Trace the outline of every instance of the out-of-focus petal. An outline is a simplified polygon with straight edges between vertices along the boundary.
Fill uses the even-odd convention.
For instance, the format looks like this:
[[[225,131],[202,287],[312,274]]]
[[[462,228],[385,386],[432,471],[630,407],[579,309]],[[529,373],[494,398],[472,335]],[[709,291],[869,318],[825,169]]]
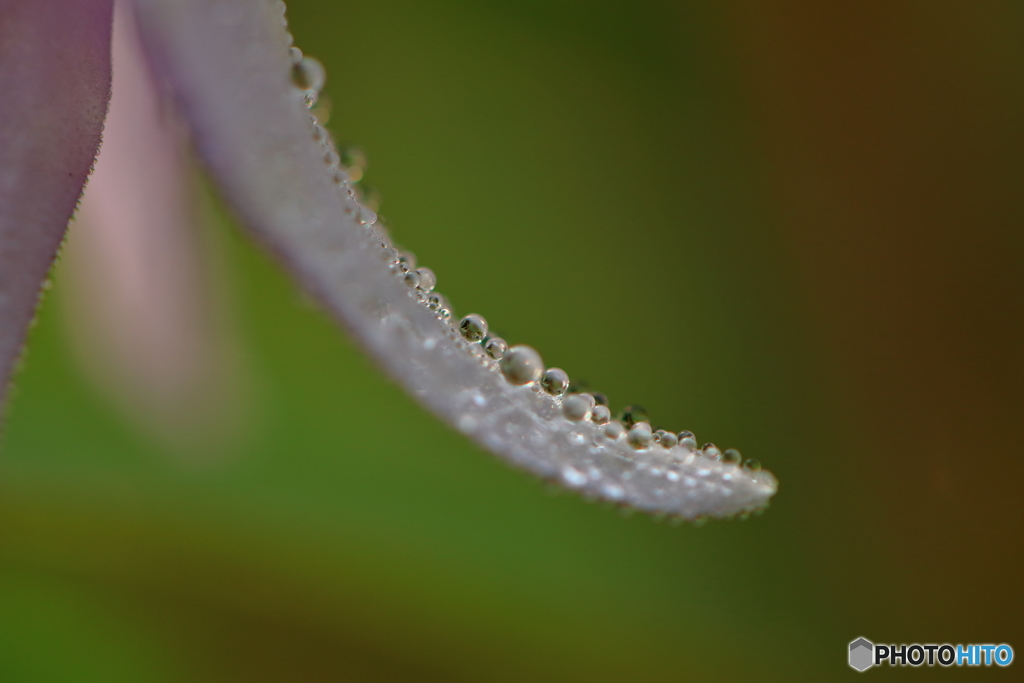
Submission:
[[[303,285],[320,299],[399,383],[436,414],[486,448],[518,466],[588,495],[648,511],[687,518],[722,517],[762,508],[776,489],[775,479],[767,472],[753,472],[700,453],[657,447],[632,448],[624,438],[606,438],[596,423],[563,418],[562,400],[538,391],[536,386],[516,386],[505,379],[497,365],[422,302],[422,295],[389,270],[386,234],[368,227],[373,221],[332,177],[333,154],[323,147],[293,76],[281,3],[268,0],[138,0],[146,46],[170,80],[194,132],[200,152],[246,225],[278,254]],[[300,81],[318,80],[307,74],[298,74]]]
[[[196,460],[222,449],[225,439],[238,434],[240,398],[236,381],[237,355],[228,345],[223,313],[218,310],[217,282],[208,262],[209,242],[199,230],[203,221],[187,152],[185,130],[151,73],[139,42],[132,4],[119,1],[115,11],[113,39],[113,84],[102,148],[79,209],[62,264],[62,278],[73,347],[86,373],[142,430],[180,454]]]
[[[61,242],[99,146],[110,90],[110,43],[113,0],[0,0],[0,401],[35,311],[38,294]]]

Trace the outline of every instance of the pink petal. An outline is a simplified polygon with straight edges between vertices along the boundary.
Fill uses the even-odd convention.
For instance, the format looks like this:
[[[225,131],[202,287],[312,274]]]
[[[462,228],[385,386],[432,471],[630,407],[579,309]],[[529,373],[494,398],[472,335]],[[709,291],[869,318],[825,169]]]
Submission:
[[[0,211],[0,400],[3,394],[35,310],[39,292],[61,242],[99,146],[110,90],[110,48],[112,0],[0,0]]]
[[[237,349],[231,348],[214,276],[204,235],[196,185],[187,156],[187,132],[149,68],[140,43],[132,4],[119,1],[115,10],[113,37],[113,83],[103,143],[63,256],[61,283],[65,297],[72,346],[82,366],[98,388],[115,402],[135,425],[184,456],[202,457],[222,449],[224,440],[240,435]]]
[[[598,425],[588,421],[573,422],[562,416],[562,401],[528,386],[513,386],[480,351],[480,345],[464,342],[453,327],[428,309],[386,264],[386,234],[355,222],[360,209],[333,179],[301,93],[290,81],[289,40],[283,21],[283,3],[247,0],[137,0],[146,44],[175,89],[204,159],[248,228],[278,254],[304,287],[314,294],[408,392],[449,423],[508,462],[587,494],[653,512],[689,518],[727,516],[763,507],[777,487],[769,472],[753,473],[709,457],[656,447],[635,450],[624,441],[602,437]]]

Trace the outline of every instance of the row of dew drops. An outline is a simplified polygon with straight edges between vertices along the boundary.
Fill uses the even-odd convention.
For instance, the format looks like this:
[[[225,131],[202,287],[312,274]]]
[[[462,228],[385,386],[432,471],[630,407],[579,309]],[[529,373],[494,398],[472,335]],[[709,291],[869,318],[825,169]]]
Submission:
[[[347,211],[355,214],[356,221],[367,228],[381,245],[383,258],[392,273],[406,284],[417,299],[453,328],[453,337],[468,344],[475,355],[481,355],[495,364],[512,385],[535,387],[560,401],[563,417],[574,422],[592,421],[603,436],[614,441],[623,439],[636,450],[652,448],[680,449],[683,454],[695,453],[754,472],[760,470],[760,463],[753,459],[743,460],[739,451],[733,448],[721,450],[712,442],[699,447],[692,431],[676,432],[651,428],[647,412],[638,405],[627,406],[613,415],[603,394],[583,391],[584,385],[572,383],[564,370],[556,367],[545,368],[539,352],[527,345],[510,346],[501,337],[489,334],[488,322],[479,314],[470,314],[455,323],[452,304],[435,289],[437,278],[430,268],[417,266],[413,254],[394,249],[377,214],[379,199],[377,193],[362,183],[367,163],[365,155],[356,147],[336,148],[331,137],[323,127],[329,115],[329,103],[313,108],[320,100],[320,92],[326,81],[326,70],[317,59],[304,55],[295,45],[289,32],[288,41],[292,83],[301,93],[307,108],[312,109],[313,137],[323,148],[325,162],[334,181],[352,202]],[[284,24],[284,2],[278,0]]]

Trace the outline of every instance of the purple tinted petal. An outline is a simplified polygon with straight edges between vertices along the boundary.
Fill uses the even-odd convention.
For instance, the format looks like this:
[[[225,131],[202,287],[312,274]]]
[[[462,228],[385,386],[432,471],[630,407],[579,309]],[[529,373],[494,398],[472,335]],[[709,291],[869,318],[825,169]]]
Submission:
[[[320,299],[397,381],[427,407],[480,444],[518,466],[591,496],[654,512],[689,518],[726,516],[761,508],[775,491],[775,480],[768,472],[754,472],[681,448],[632,448],[625,439],[607,439],[595,423],[563,418],[563,400],[537,390],[537,385],[516,386],[505,379],[497,365],[422,302],[423,294],[405,284],[388,264],[387,234],[358,223],[359,207],[332,177],[333,155],[319,141],[301,92],[290,81],[289,41],[282,14],[283,3],[264,0],[137,0],[148,48],[176,90],[203,157],[247,226],[277,253],[306,288]]]
[[[38,293],[61,242],[99,146],[110,90],[110,48],[112,0],[0,0],[0,400],[35,310]]]

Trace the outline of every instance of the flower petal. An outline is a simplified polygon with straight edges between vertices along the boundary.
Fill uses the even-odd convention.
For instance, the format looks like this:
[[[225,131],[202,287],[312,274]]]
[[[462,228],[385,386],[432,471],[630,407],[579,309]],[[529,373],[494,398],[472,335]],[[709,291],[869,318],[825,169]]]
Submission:
[[[398,382],[427,407],[480,444],[518,466],[588,495],[648,511],[687,518],[722,517],[762,508],[777,486],[768,472],[752,472],[686,448],[631,447],[626,439],[605,437],[597,423],[563,418],[563,400],[539,391],[536,383],[519,387],[506,380],[497,365],[422,302],[422,293],[392,273],[386,234],[371,227],[373,220],[332,177],[334,157],[322,144],[303,100],[305,93],[294,86],[281,2],[244,0],[137,0],[148,49],[175,89],[203,157],[245,224],[283,260],[305,288],[319,298]]]
[[[96,155],[109,98],[111,73],[110,54],[112,0],[1,0],[0,5],[0,183],[0,397],[1,401],[35,310],[38,294],[58,249]]]

